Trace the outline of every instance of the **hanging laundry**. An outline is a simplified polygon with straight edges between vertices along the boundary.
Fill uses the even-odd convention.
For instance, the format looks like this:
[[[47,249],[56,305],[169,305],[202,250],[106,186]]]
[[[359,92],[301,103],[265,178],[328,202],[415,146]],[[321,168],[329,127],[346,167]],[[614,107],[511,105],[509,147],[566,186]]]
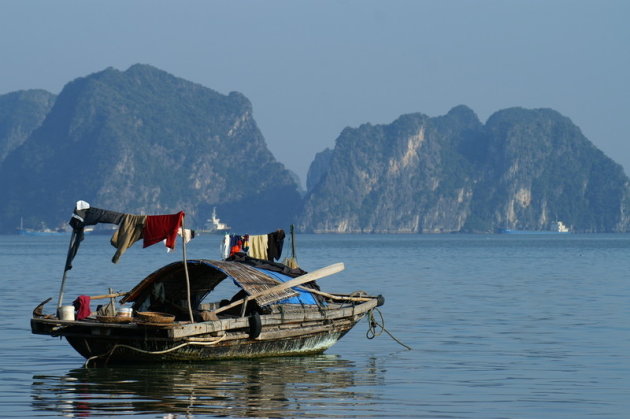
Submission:
[[[284,230],[280,229],[276,231],[268,234],[267,253],[267,260],[272,261],[280,259],[282,253],[283,245],[285,234]]]
[[[143,233],[146,220],[148,216],[144,215],[138,215],[124,214],[120,223],[117,231],[115,231],[110,241],[111,244],[118,249],[112,259],[112,263],[117,263],[122,254],[137,241],[143,238]]]
[[[267,260],[268,254],[268,235],[249,235],[249,250],[248,255],[253,258]]]
[[[188,244],[193,238],[195,238],[196,233],[195,230],[178,228],[178,233],[177,231],[178,236],[182,237],[184,244]],[[167,253],[170,253],[173,249],[167,247]],[[165,239],[164,242],[166,241]]]
[[[231,255],[239,251],[240,251],[240,243],[239,245],[240,236],[239,236],[235,234],[231,234],[230,237],[230,242],[229,247],[230,251],[229,254]]]
[[[112,211],[92,207],[86,201],[80,200],[76,204],[71,218],[69,224],[73,229],[65,267],[65,271],[72,269],[72,262],[77,253],[81,242],[84,238],[84,226],[93,225],[100,223],[106,223],[119,224],[124,214]]]
[[[242,252],[247,253],[249,250],[249,235],[243,235],[242,238]]]
[[[230,248],[230,234],[226,233],[220,245],[220,250],[221,258],[226,260],[229,256]]]
[[[174,250],[178,229],[181,228],[184,212],[180,211],[178,214],[146,216],[143,235],[144,239],[143,247],[147,247],[166,239],[166,246]]]
[[[64,273],[72,268],[72,262],[84,237],[84,230],[86,226],[104,223],[116,224],[120,226],[111,237],[110,242],[117,250],[112,259],[112,263],[117,263],[119,259],[126,250],[137,241],[144,238],[144,248],[165,239],[167,248],[174,249],[178,233],[182,236],[186,243],[195,237],[195,231],[187,229],[182,229],[184,212],[180,211],[176,214],[151,216],[126,214],[93,207],[86,201],[81,200],[76,202],[69,224],[73,229],[67,256]]]
[[[230,248],[229,256],[233,255],[236,253],[246,252],[249,248],[249,235],[240,236],[242,235],[231,234],[230,239],[229,250]]]
[[[186,244],[190,242],[191,240],[195,238],[196,234],[195,230],[179,228],[177,232],[179,236],[180,236],[184,239],[184,243]]]
[[[74,228],[82,228],[86,226],[93,225],[100,223],[104,223],[119,224],[124,214],[122,213],[92,207],[81,210],[75,210],[69,224]]]

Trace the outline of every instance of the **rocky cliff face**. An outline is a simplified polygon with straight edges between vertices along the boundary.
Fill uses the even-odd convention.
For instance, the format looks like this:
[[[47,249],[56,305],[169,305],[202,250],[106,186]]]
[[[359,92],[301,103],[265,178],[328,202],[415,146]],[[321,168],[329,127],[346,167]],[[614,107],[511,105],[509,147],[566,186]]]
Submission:
[[[303,214],[298,226],[305,231],[346,233],[353,232],[385,233],[490,232],[500,228],[545,230],[551,228],[556,220],[561,220],[575,231],[626,231],[628,227],[628,180],[619,166],[594,147],[568,119],[551,110],[527,110],[516,108],[498,112],[484,126],[470,109],[460,105],[442,117],[430,118],[421,114],[405,115],[389,125],[365,125],[355,129],[345,129],[338,138],[325,173],[318,173],[319,181],[308,191]]]
[[[264,233],[296,221],[301,231],[349,233],[402,233],[491,232],[501,228],[549,230],[558,219],[576,232],[613,232],[630,230],[630,183],[620,167],[590,143],[569,119],[550,109],[527,110],[513,107],[496,113],[483,125],[471,109],[459,105],[444,116],[432,118],[421,114],[404,115],[388,125],[364,125],[343,130],[333,149],[318,153],[309,171],[306,196],[302,200],[295,176],[272,156],[252,116],[252,104],[240,93],[224,95],[146,65],[136,65],[123,72],[111,68],[68,83],[58,97],[43,91],[17,92],[0,96],[0,213],[0,232],[12,232],[23,217],[25,226],[64,226],[76,200],[83,199],[98,207],[129,213],[162,214],[185,210],[189,226],[200,228],[216,206],[220,218],[238,232]]]
[[[390,125],[364,125],[356,129],[345,129],[337,140],[328,169],[316,186],[308,192],[300,228],[311,231],[347,233],[352,232],[386,233],[391,232],[443,232],[461,230],[467,218],[472,195],[471,175],[474,163],[463,156],[461,150],[474,147],[482,126],[472,111],[464,107],[457,107],[442,118],[431,118],[420,114],[404,115]]]
[[[185,210],[189,225],[200,227],[216,205],[221,219],[242,231],[271,231],[291,221],[301,201],[293,176],[270,153],[252,115],[252,105],[242,94],[233,92],[226,96],[204,87],[178,78],[150,66],[136,65],[123,72],[111,68],[67,84],[42,124],[22,145],[7,157],[0,171],[0,188],[8,192],[0,207],[0,227],[6,231],[15,228],[21,216],[32,225],[39,220],[51,226],[66,222],[76,200],[83,199],[98,207],[129,213],[163,214]]]
[[[628,227],[628,218],[625,214],[628,208],[628,179],[620,166],[607,157],[591,143],[569,119],[550,109],[529,110],[514,108],[494,113],[485,125],[486,159],[483,172],[476,187],[475,211],[481,224],[469,223],[471,229],[485,229],[502,226],[515,229],[546,230],[558,219],[570,225],[574,231],[597,232],[626,231]]]
[[[307,175],[307,179],[306,184],[307,190],[313,190],[322,179],[326,172],[328,171],[333,153],[332,149],[326,148],[324,151],[317,153],[314,159],[309,168]]]
[[[50,110],[55,100],[55,95],[43,90],[29,90],[10,93],[0,96],[0,166],[8,155],[21,145],[42,122]]]

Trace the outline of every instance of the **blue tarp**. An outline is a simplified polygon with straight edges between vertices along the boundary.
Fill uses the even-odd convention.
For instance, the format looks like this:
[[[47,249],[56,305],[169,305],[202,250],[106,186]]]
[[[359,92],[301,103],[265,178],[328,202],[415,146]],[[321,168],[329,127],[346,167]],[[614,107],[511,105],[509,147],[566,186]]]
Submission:
[[[300,294],[297,296],[278,301],[277,303],[282,304],[295,304],[316,305],[317,303],[315,299],[311,293],[303,291],[297,288],[292,289]],[[263,273],[277,279],[282,282],[286,282],[295,278],[280,273],[258,268],[254,268]]]

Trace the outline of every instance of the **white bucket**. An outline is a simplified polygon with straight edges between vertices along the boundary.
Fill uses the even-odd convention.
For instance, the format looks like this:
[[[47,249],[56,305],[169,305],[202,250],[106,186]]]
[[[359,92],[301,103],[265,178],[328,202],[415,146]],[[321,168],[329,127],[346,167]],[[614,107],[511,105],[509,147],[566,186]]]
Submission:
[[[74,321],[75,319],[75,311],[74,306],[70,305],[71,306],[61,306],[59,310],[60,321],[61,320],[67,320]]]
[[[130,308],[119,308],[117,312],[117,316],[120,317],[131,318],[132,316],[132,309]]]

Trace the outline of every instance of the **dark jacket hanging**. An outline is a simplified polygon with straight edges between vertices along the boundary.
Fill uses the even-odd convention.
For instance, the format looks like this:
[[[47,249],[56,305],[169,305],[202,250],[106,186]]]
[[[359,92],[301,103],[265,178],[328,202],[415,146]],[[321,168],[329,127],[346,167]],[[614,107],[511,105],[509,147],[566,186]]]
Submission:
[[[270,261],[279,260],[281,256],[282,252],[285,235],[284,230],[280,229],[276,231],[268,234],[268,246],[267,253],[268,251],[267,259]]]

